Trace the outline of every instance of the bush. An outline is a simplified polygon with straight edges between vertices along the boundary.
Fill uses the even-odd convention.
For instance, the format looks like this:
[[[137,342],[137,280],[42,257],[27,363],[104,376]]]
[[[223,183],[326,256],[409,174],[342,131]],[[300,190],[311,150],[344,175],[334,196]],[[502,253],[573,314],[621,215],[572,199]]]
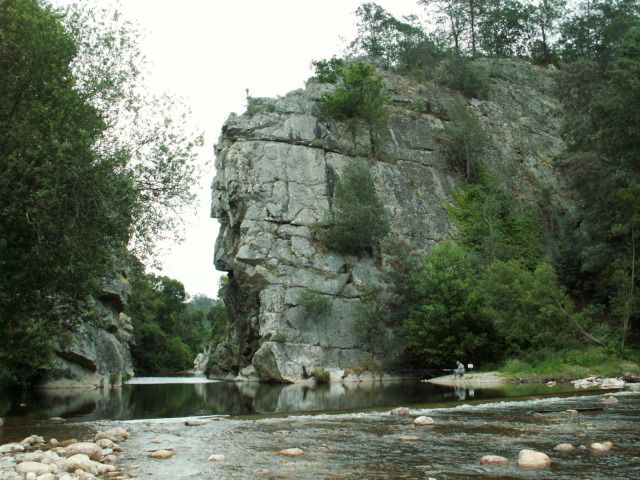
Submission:
[[[389,232],[390,227],[384,207],[376,194],[372,176],[366,163],[362,162],[354,162],[345,167],[342,177],[336,186],[332,207],[331,218],[327,227],[325,240],[328,247],[342,253],[356,254],[364,250],[370,250],[378,245],[379,241]]]
[[[281,332],[276,332],[271,339],[271,341],[278,343],[286,343],[287,339],[285,334]]]
[[[298,299],[298,303],[305,311],[306,315],[316,320],[319,320],[327,317],[331,310],[331,302],[327,296],[315,291],[307,289],[303,291],[303,292]]]
[[[270,113],[274,112],[276,108],[275,104],[273,100],[268,98],[258,98],[248,97],[247,113],[251,116],[261,113]]]
[[[337,77],[336,88],[334,92],[324,94],[321,98],[321,110],[326,116],[340,121],[352,119],[359,119],[365,121],[372,127],[386,120],[387,116],[386,103],[387,97],[384,91],[384,83],[382,78],[376,75],[374,67],[363,62],[356,62],[345,66],[335,71]]]
[[[341,77],[342,71],[345,65],[345,61],[334,56],[328,60],[323,60],[311,61],[315,71],[313,79],[319,82],[324,83],[336,84]]]
[[[445,123],[445,129],[443,138],[444,148],[447,158],[455,170],[464,174],[468,183],[473,180],[481,154],[487,141],[487,137],[484,132],[482,127],[476,116],[472,114],[462,102],[455,102],[449,109],[450,122]]]
[[[458,55],[455,55],[450,58],[441,62],[436,73],[436,79],[451,88],[460,92],[465,96],[469,98],[474,98],[483,99],[487,97],[489,91],[490,83],[489,77],[484,67],[472,63],[467,59]]]
[[[312,376],[314,377],[317,384],[326,384],[330,382],[330,372],[329,372],[325,370],[315,370],[312,372]]]

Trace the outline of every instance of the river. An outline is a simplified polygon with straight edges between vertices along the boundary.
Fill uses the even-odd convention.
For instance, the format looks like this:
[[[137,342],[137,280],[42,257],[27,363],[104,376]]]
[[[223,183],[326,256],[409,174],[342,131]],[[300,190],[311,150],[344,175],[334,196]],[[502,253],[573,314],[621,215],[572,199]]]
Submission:
[[[602,391],[576,393],[565,386],[509,386],[504,389],[478,390],[444,388],[422,383],[356,384],[319,386],[210,383],[157,383],[164,381],[137,379],[135,383],[110,391],[85,391],[46,393],[31,397],[0,397],[0,415],[6,416],[6,426],[0,429],[0,444],[34,434],[64,438],[88,438],[98,429],[116,425],[125,427],[132,433],[119,464],[140,478],[194,479],[199,478],[316,478],[347,479],[409,478],[414,479],[481,478],[640,479],[640,394],[632,392],[616,393],[617,404],[603,404]],[[514,463],[520,450],[525,448],[543,451],[552,457],[552,468],[541,471],[523,470]],[[168,461],[149,459],[145,451],[163,447],[175,448],[176,455]],[[481,465],[479,459],[486,454],[502,455],[512,461],[506,465]],[[611,451],[600,453],[578,447],[611,440],[614,445]],[[414,427],[413,418],[418,414],[430,415],[436,421],[432,427]],[[301,447],[305,456],[290,459],[278,455],[279,449]],[[392,406],[411,406],[413,416],[403,417],[388,414]],[[563,441],[578,446],[573,452],[559,453],[552,448]],[[186,426],[183,417],[207,417],[201,426]],[[47,418],[60,415],[68,419],[65,425],[49,425]],[[212,453],[226,456],[223,462],[207,462]],[[569,408],[581,410],[578,416],[564,413]]]

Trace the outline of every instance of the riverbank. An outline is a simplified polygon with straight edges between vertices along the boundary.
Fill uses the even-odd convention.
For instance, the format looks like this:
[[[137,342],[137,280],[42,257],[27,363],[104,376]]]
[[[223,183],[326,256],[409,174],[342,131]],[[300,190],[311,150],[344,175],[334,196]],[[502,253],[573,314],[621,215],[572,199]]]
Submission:
[[[230,417],[226,416],[107,422],[92,422],[91,426],[96,432],[116,428],[125,428],[129,438],[116,442],[122,452],[115,452],[114,469],[102,475],[81,474],[75,470],[66,477],[55,474],[49,480],[156,478],[178,480],[198,478],[245,479],[267,478],[351,479],[404,478],[413,479],[436,478],[461,479],[480,475],[528,480],[535,473],[517,463],[521,450],[533,450],[548,456],[550,463],[540,475],[565,480],[577,478],[606,479],[635,478],[640,472],[635,425],[640,424],[640,394],[625,392],[614,394],[615,404],[604,394],[520,401],[505,401],[445,408],[411,408],[393,413],[391,409],[375,412],[255,417]],[[0,457],[0,478],[25,478],[8,476],[26,458],[14,453]],[[485,464],[481,459],[488,454],[502,457],[501,464]],[[430,420],[416,423],[419,416],[428,416]],[[7,461],[8,455],[14,458],[13,466]],[[60,425],[62,434],[70,425]],[[82,440],[95,441],[93,435]],[[67,452],[53,451],[61,457]]]

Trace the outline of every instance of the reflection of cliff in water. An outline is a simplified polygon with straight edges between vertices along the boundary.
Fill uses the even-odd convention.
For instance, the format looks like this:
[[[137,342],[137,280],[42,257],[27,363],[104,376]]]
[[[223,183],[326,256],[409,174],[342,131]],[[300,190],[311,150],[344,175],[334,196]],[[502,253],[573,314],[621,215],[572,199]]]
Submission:
[[[151,383],[135,384],[109,390],[75,389],[38,391],[27,396],[10,397],[0,393],[0,416],[6,416],[9,423],[23,423],[57,416],[78,421],[106,419],[137,419],[215,415],[220,414],[237,415],[338,410],[352,410],[372,408],[389,408],[399,405],[426,404],[440,402],[457,402],[477,398],[495,398],[510,396],[509,392],[501,391],[457,389],[418,382],[391,382],[387,383],[371,382],[323,385],[238,383],[215,382],[211,383]],[[514,390],[513,394],[534,393]],[[554,393],[545,386],[547,394]]]

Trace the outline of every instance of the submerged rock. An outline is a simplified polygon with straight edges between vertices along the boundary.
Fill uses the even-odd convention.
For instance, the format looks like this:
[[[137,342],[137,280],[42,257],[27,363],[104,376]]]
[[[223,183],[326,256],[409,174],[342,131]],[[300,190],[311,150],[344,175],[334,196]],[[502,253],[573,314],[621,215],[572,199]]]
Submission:
[[[532,450],[524,449],[519,452],[518,461],[518,465],[525,468],[545,468],[551,466],[551,460],[547,454]]]

